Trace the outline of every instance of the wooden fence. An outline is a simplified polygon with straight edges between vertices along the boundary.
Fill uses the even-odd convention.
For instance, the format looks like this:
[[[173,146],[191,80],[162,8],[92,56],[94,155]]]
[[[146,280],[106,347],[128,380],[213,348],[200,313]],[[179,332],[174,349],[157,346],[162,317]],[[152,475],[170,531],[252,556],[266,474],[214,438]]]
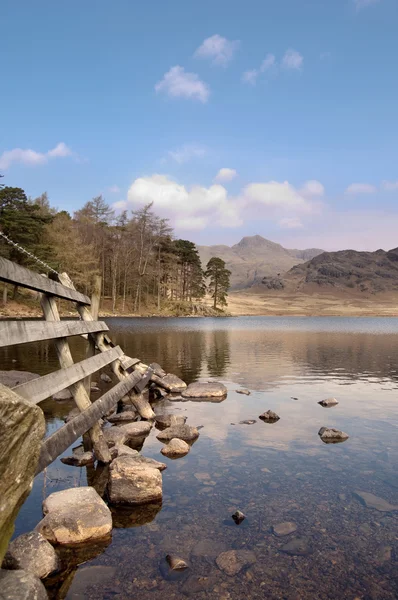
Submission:
[[[97,316],[90,309],[91,301],[87,296],[76,291],[69,277],[65,274],[59,275],[57,281],[29,270],[6,259],[0,257],[0,281],[41,293],[41,303],[44,319],[35,321],[14,320],[0,321],[0,347],[50,340],[54,340],[60,369],[49,374],[16,386],[13,391],[29,401],[36,404],[64,389],[69,389],[81,413],[43,441],[37,470],[38,474],[87,431],[97,459],[105,463],[110,462],[111,456],[100,426],[99,420],[116,406],[117,402],[126,395],[144,418],[151,418],[153,414],[151,407],[140,395],[152,376],[155,369],[142,364],[140,360],[127,357],[119,346],[113,344],[108,334],[108,326],[103,322],[95,320]],[[109,365],[119,382],[92,404],[90,398],[90,376]],[[82,336],[88,341],[87,358],[74,364],[68,340],[72,336]],[[76,307],[80,320],[60,320],[57,299],[69,301]]]

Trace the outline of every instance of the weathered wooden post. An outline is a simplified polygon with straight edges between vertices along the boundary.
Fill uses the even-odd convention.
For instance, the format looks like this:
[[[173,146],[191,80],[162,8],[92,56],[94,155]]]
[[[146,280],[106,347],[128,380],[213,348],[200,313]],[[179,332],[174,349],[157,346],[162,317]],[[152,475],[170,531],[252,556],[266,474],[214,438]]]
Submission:
[[[91,304],[90,311],[94,321],[98,321],[100,302],[101,293],[102,285],[102,280],[101,276],[96,276],[94,283],[94,289],[91,298]],[[89,336],[88,340],[88,344],[86,356],[88,358],[95,355],[95,347],[96,349],[95,340]],[[91,375],[84,379],[84,385],[89,396],[91,392]]]

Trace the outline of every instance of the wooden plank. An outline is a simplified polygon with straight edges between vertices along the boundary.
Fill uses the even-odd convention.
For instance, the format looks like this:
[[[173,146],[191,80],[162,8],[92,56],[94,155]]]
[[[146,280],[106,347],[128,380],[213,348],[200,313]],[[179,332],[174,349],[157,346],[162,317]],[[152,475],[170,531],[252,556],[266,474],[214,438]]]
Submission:
[[[88,408],[45,440],[42,446],[38,467],[36,474],[40,473],[44,468],[50,464],[62,453],[100,419],[104,415],[112,409],[117,403],[122,398],[132,390],[139,382],[142,377],[140,373],[134,372],[116,385]]]
[[[150,380],[154,372],[154,371],[151,364],[147,369],[142,378],[134,388],[134,389],[137,393],[141,393]]]
[[[123,354],[122,349],[118,346],[108,351],[84,360],[71,366],[16,386],[13,390],[21,396],[35,404],[49,397],[92,374],[111,363]]]
[[[90,311],[92,315],[94,321],[98,321],[99,313],[100,300],[102,284],[102,280],[101,276],[95,276],[94,281],[94,289],[91,298],[91,304]],[[95,351],[96,347],[94,338],[90,336],[87,347],[86,356],[88,358],[95,355]],[[84,383],[87,393],[90,393],[91,389],[91,379],[90,375],[85,379]]]
[[[0,321],[0,347],[15,345],[46,340],[99,332],[104,331],[108,331],[108,326],[103,322],[66,321],[52,322],[40,321]]]
[[[73,301],[85,305],[90,305],[90,300],[87,296],[61,284],[12,262],[0,256],[0,280],[40,292],[48,294],[60,298]]]

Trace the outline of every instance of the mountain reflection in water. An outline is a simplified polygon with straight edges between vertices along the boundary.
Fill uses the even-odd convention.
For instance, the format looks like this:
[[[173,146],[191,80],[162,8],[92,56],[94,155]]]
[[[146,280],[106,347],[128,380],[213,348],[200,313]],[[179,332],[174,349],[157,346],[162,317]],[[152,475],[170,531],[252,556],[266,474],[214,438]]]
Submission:
[[[373,599],[394,599],[398,597],[398,512],[380,512],[365,505],[355,493],[359,490],[379,496],[393,505],[398,505],[398,372],[398,319],[298,318],[255,317],[227,319],[107,319],[114,340],[130,356],[157,363],[187,381],[218,379],[228,387],[228,396],[223,402],[160,401],[155,410],[185,415],[191,425],[202,426],[200,437],[187,457],[167,463],[168,469],[163,472],[164,502],[136,509],[114,510],[115,527],[111,543],[78,569],[74,563],[67,573],[68,583],[52,582],[53,597],[100,599],[140,597],[145,600],[192,596],[200,598]],[[36,479],[33,491],[18,516],[16,535],[33,528],[41,517],[41,499],[55,490],[99,480],[102,472],[65,466],[58,460]],[[6,349],[0,354],[4,369],[23,369],[43,374],[53,369],[57,359],[50,343]],[[221,552],[249,550],[254,555],[235,576],[227,575],[216,561]],[[74,404],[49,401],[42,402],[50,432],[57,428]],[[166,577],[160,568],[167,554],[178,555],[190,566],[179,578]],[[350,438],[342,444],[324,444],[317,435],[321,426],[334,427],[348,433]],[[161,446],[153,430],[145,442],[142,454],[158,459]],[[283,538],[274,534],[272,527],[283,522],[293,523],[298,529]],[[257,418],[269,408],[281,417],[277,423],[267,424]],[[340,404],[330,409],[321,408],[317,401],[335,396]],[[247,517],[240,527],[230,517],[239,508]],[[74,357],[83,359],[83,344],[73,339]],[[234,392],[240,387],[251,390],[250,397]],[[246,420],[256,420],[253,425],[238,424]]]

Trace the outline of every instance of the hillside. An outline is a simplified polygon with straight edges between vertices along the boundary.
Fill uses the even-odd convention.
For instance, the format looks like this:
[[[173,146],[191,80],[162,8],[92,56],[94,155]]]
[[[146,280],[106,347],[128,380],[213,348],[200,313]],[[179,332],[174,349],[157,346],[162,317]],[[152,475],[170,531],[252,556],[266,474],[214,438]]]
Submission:
[[[318,291],[362,293],[373,294],[398,291],[398,248],[389,251],[379,250],[372,252],[362,252],[351,250],[347,250],[335,252],[324,252],[305,263],[294,266],[288,273],[281,277],[263,277],[261,288],[270,289],[292,291],[310,294]]]
[[[285,273],[295,265],[300,264],[322,252],[318,249],[298,250],[289,250],[278,244],[268,240],[259,235],[249,237],[245,237],[237,244],[231,247],[225,245],[205,246],[198,246],[199,254],[204,268],[211,257],[217,256],[226,262],[226,266],[231,272],[231,289],[244,289],[261,282],[264,276],[275,276]]]

